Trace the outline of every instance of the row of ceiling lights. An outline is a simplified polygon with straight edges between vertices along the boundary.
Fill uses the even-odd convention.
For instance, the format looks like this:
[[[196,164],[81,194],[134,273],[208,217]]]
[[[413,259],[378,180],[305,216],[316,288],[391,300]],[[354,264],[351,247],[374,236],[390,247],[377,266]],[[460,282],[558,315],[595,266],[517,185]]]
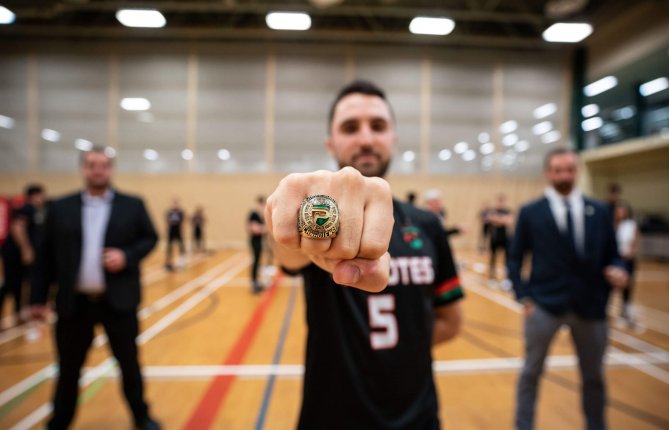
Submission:
[[[119,22],[127,27],[160,28],[166,26],[166,19],[158,9],[122,9],[117,11],[116,17]],[[577,43],[589,36],[592,32],[592,26],[587,23],[554,23],[542,33],[544,40],[551,42]],[[287,30],[301,31],[311,29],[311,18],[307,13],[299,12],[271,12],[266,15],[266,23],[272,30]],[[452,19],[444,17],[414,17],[409,25],[409,31],[414,34],[442,36],[450,34],[455,27],[455,23]],[[0,6],[0,24],[12,24],[15,20],[15,14],[5,7]]]

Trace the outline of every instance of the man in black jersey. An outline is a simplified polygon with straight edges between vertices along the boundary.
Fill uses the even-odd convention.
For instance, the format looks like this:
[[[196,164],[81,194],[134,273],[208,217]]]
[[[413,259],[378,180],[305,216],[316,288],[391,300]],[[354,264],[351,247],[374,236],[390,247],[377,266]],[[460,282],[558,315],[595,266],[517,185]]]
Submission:
[[[180,206],[177,198],[174,198],[172,205],[166,215],[166,220],[168,228],[168,239],[166,251],[166,261],[165,265],[166,269],[170,271],[174,270],[174,266],[172,256],[172,246],[173,242],[177,242],[179,249],[179,261],[181,265],[185,254],[185,247],[182,234],[182,225],[185,217],[183,211]]]
[[[356,81],[342,89],[331,107],[326,147],[342,169],[336,172],[321,171],[287,176],[268,199],[265,214],[268,229],[277,242],[276,255],[284,270],[304,276],[308,333],[302,407],[298,427],[302,429],[411,429],[439,429],[438,403],[432,372],[431,345],[451,339],[457,334],[461,321],[460,300],[463,295],[443,228],[436,216],[392,198],[388,183],[383,180],[396,143],[394,116],[382,90],[368,82]],[[315,194],[326,194],[338,202],[341,224],[335,239],[313,239],[301,237],[297,230],[298,209],[303,198]]]

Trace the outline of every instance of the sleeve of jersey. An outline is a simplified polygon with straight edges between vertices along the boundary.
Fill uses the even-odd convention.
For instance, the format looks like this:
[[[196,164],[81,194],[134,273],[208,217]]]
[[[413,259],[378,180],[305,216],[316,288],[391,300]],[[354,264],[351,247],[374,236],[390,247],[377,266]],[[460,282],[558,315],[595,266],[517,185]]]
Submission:
[[[439,223],[433,227],[434,231],[431,236],[435,242],[435,248],[437,252],[437,269],[435,275],[434,298],[434,306],[442,306],[464,298],[464,292],[460,282],[451,250],[445,231]]]

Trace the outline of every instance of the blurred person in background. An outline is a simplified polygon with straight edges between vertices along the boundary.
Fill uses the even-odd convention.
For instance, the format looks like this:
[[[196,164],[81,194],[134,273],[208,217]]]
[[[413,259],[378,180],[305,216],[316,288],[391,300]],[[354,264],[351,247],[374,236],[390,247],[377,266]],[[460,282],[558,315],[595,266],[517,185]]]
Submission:
[[[256,199],[256,206],[249,214],[247,221],[247,231],[249,235],[251,251],[252,251],[253,261],[251,268],[251,272],[252,292],[255,294],[261,292],[264,287],[259,280],[259,270],[263,245],[263,238],[266,232],[265,222],[264,218],[265,200],[264,196],[258,196]]]
[[[5,298],[9,295],[13,297],[14,312],[16,324],[22,324],[25,320],[22,311],[24,300],[24,292],[28,292],[24,286],[30,282],[31,272],[36,252],[42,239],[44,223],[47,209],[46,194],[42,184],[29,184],[25,190],[25,204],[13,210],[10,217],[9,233],[1,249],[4,274],[4,282],[0,289],[0,321],[2,321],[2,313],[4,308]]]
[[[198,206],[195,211],[191,218],[193,245],[193,252],[204,252],[206,248],[205,249],[204,234],[204,227],[207,221],[205,216],[203,206]]]
[[[605,416],[606,394],[603,360],[608,342],[607,305],[612,288],[624,289],[628,282],[628,275],[618,254],[615,235],[606,204],[584,196],[576,186],[578,160],[575,152],[564,147],[548,151],[544,163],[544,175],[548,184],[543,196],[523,206],[520,211],[507,261],[508,272],[518,301],[524,306],[524,319],[525,361],[518,383],[515,422],[516,428],[520,430],[534,429],[535,423],[535,406],[540,379],[544,369],[544,362],[555,335],[563,324],[569,327],[578,358],[581,381],[582,397],[581,402],[587,430],[603,430],[607,428]],[[523,265],[527,254],[531,254],[531,268],[528,279],[523,278]]]
[[[185,264],[184,260],[185,256],[185,248],[182,231],[182,226],[185,218],[185,214],[180,205],[179,200],[176,196],[173,200],[172,204],[166,215],[166,221],[168,229],[167,233],[166,258],[165,268],[169,271],[175,270],[175,265],[173,259],[172,247],[174,242],[177,242],[179,253],[179,258],[176,266],[181,267]]]
[[[506,196],[500,193],[497,197],[495,206],[488,211],[486,220],[489,225],[490,249],[489,278],[494,282],[497,278],[496,272],[497,256],[499,251],[503,251],[505,260],[504,262],[505,266],[509,241],[509,228],[513,222],[512,211],[506,206]]]
[[[445,231],[447,236],[458,235],[464,233],[464,229],[460,225],[447,226],[447,212],[441,198],[441,192],[436,189],[428,189],[423,194],[423,198],[426,210],[432,213],[438,217]]]
[[[634,283],[634,275],[636,271],[636,259],[639,243],[639,229],[637,223],[634,218],[632,209],[630,205],[623,201],[618,201],[615,210],[615,227],[618,250],[630,279],[628,287],[622,290],[622,296],[623,302],[621,306],[621,318],[632,328],[635,324],[634,316],[632,310],[632,298]]]
[[[63,430],[69,428],[75,415],[81,369],[94,337],[94,328],[98,323],[104,327],[111,350],[121,369],[123,391],[133,416],[136,429],[144,430],[158,430],[161,426],[150,417],[144,394],[144,386],[138,360],[137,338],[139,331],[137,312],[140,301],[140,261],[155,247],[157,236],[142,199],[117,191],[111,184],[113,161],[102,148],[96,147],[81,154],[81,168],[85,186],[83,190],[57,200],[50,205],[44,229],[44,238],[38,251],[31,293],[31,315],[38,320],[45,320],[48,312],[47,304],[53,284],[57,286],[55,301],[55,310],[58,316],[55,326],[55,339],[59,369],[53,400],[53,414],[48,423],[48,430]],[[106,425],[101,421],[100,429]]]

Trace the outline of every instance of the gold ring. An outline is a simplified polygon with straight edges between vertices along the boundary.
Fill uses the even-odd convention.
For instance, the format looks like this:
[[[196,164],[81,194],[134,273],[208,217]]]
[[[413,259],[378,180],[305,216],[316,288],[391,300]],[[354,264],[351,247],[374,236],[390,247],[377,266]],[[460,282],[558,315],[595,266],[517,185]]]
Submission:
[[[303,237],[314,239],[331,239],[337,236],[339,228],[339,210],[336,201],[331,197],[324,195],[313,195],[304,199],[300,207],[298,218],[298,230]]]

